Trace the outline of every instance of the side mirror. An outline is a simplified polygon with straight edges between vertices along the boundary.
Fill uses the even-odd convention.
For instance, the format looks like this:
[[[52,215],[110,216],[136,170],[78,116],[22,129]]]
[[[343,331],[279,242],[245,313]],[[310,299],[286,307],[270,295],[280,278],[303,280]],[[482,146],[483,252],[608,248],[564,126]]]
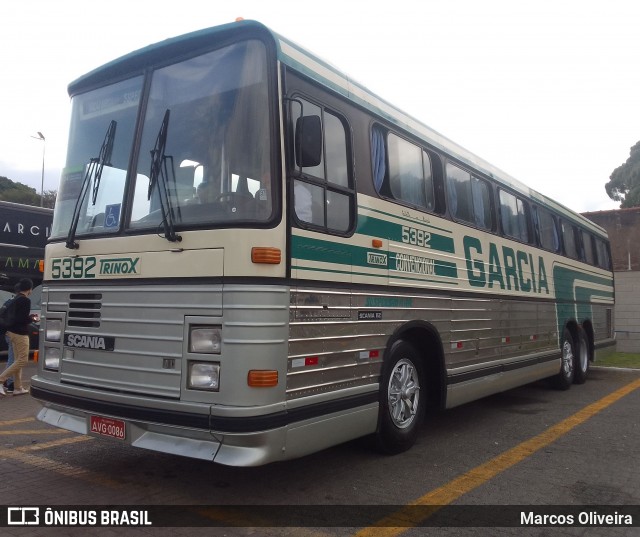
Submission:
[[[322,127],[320,117],[316,115],[312,116],[307,116],[299,117],[296,122],[295,148],[296,150],[296,164],[300,167],[313,167],[320,164],[322,157]]]

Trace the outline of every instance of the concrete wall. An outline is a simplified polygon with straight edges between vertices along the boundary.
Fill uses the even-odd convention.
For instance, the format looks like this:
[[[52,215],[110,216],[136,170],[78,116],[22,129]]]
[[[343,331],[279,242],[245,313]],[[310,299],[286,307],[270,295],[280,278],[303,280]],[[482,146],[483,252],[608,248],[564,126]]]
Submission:
[[[611,246],[611,252],[614,271],[640,271],[640,207],[634,208],[584,213],[582,214],[607,231]]]
[[[615,280],[615,303],[614,318],[618,352],[640,353],[640,207],[625,209],[584,213],[582,214],[605,229],[609,235]]]
[[[615,272],[615,328],[618,352],[640,353],[640,272],[636,271],[626,271],[624,272]]]

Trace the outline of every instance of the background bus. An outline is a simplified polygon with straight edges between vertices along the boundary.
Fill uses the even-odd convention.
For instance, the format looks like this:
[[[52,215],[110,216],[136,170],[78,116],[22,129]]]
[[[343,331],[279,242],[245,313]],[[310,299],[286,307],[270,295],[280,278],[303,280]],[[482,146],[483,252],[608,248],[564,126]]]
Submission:
[[[54,210],[40,207],[0,201],[0,305],[13,296],[14,287],[19,280],[26,277],[31,279],[34,283],[34,291],[31,297],[33,314],[40,311],[41,285],[43,276],[42,267],[44,256],[46,241],[50,231]],[[30,335],[30,349],[35,350],[39,348],[39,323],[33,323]],[[4,337],[0,337],[0,355],[5,355],[7,351],[7,345]]]
[[[386,103],[316,57],[256,22],[244,21],[177,37],[132,53],[90,73],[70,85],[73,107],[67,164],[62,176],[46,258],[42,355],[31,393],[43,403],[40,420],[81,433],[114,438],[135,446],[245,467],[296,457],[361,436],[371,435],[382,452],[397,453],[413,445],[428,405],[447,408],[546,377],[562,390],[585,381],[597,349],[613,345],[613,281],[606,233],[595,224],[529,188]]]
[[[16,283],[22,278],[27,277],[33,280],[35,286],[42,282],[43,275],[40,264],[44,257],[45,246],[51,227],[54,210],[4,201],[0,201],[0,289],[12,291]]]

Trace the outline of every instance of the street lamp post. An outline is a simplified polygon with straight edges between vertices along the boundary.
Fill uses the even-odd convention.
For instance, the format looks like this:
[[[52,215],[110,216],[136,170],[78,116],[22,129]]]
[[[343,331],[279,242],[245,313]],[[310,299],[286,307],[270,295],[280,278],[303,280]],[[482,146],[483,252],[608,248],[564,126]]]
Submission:
[[[46,141],[45,137],[42,132],[38,131],[36,136],[30,136],[33,138],[39,140],[43,142],[42,161],[41,184],[41,207],[43,207],[44,201],[44,181],[45,159],[45,155]]]

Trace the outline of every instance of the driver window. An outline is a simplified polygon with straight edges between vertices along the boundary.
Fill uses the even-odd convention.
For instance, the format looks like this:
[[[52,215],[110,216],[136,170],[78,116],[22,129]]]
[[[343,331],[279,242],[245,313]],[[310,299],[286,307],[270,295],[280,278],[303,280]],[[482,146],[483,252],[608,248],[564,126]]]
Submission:
[[[292,126],[294,133],[292,139],[296,139],[297,119],[302,116],[317,116],[322,122],[322,150],[319,163],[313,166],[307,166],[296,169],[293,187],[293,208],[296,221],[302,227],[315,227],[327,232],[342,234],[347,233],[354,223],[355,190],[353,185],[349,131],[345,118],[323,106],[299,99],[292,108]],[[294,150],[304,152],[303,147],[298,147]],[[295,158],[293,162],[301,162],[301,158]]]

